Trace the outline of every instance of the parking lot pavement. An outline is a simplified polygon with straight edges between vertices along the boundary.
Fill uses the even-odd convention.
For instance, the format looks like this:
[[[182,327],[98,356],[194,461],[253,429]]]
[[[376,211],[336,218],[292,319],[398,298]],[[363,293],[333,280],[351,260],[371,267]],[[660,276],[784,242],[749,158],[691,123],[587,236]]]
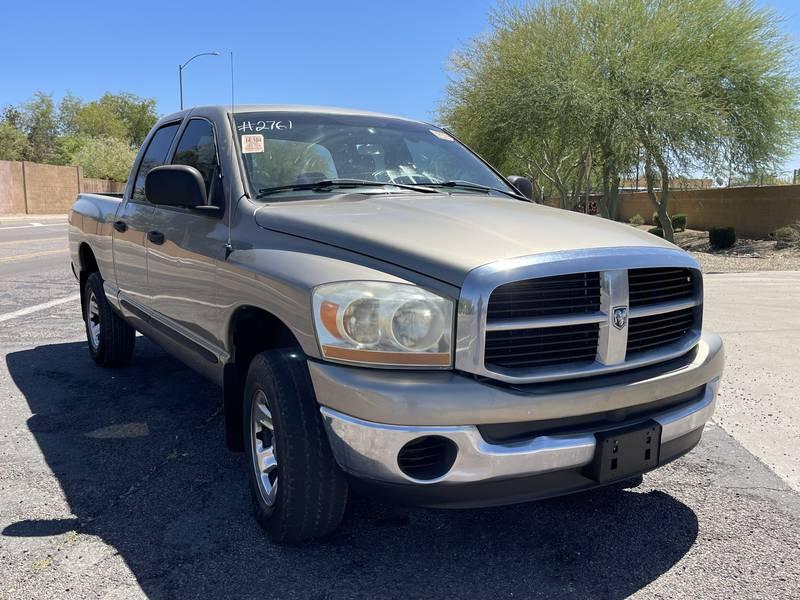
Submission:
[[[220,392],[140,337],[132,366],[114,371],[94,367],[84,341],[77,300],[73,300],[0,323],[0,598],[442,598],[624,598],[720,598],[743,597],[796,598],[800,595],[800,495],[718,425],[708,425],[701,446],[685,457],[644,477],[643,485],[632,490],[613,488],[530,504],[482,510],[441,511],[393,507],[354,497],[341,530],[328,540],[295,547],[272,546],[261,534],[250,510],[242,457],[223,450]],[[744,368],[749,351],[746,335],[728,348]],[[70,275],[62,273],[57,297],[67,297],[76,290]],[[719,399],[722,404],[737,401],[735,377]],[[23,284],[11,296],[26,293]]]
[[[705,278],[705,326],[722,334],[726,346],[727,364],[721,387],[722,401],[718,403],[715,420],[728,432],[787,481],[796,491],[800,489],[800,363],[800,272],[773,272],[769,273],[745,273],[712,275]]]
[[[77,287],[71,284],[69,266],[66,217],[58,218],[19,220],[0,220],[0,316],[16,310],[56,299],[77,291]]]

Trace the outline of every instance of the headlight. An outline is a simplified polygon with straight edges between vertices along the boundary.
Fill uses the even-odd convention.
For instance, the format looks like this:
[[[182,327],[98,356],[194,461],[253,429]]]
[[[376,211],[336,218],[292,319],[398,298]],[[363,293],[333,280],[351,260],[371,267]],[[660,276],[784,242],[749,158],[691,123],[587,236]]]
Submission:
[[[446,367],[451,365],[451,350],[454,306],[453,301],[412,285],[378,282],[342,282],[319,286],[314,290],[313,301],[315,326],[323,357],[333,360],[391,366]]]

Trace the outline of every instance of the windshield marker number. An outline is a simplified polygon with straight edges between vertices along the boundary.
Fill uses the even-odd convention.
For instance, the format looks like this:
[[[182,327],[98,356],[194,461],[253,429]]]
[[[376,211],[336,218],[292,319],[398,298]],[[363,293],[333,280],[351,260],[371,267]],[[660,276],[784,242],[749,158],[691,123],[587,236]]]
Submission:
[[[293,124],[291,120],[282,121],[282,120],[275,121],[265,120],[260,120],[258,121],[242,121],[237,127],[238,131],[243,132],[256,132],[278,130],[290,130],[293,128]]]

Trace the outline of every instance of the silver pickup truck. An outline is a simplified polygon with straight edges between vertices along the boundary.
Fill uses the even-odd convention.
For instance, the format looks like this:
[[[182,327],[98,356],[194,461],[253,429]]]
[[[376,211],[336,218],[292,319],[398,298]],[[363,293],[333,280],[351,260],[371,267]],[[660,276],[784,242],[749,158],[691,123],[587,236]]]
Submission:
[[[275,541],[298,541],[332,533],[343,516],[350,487],[356,487],[400,501],[435,507],[472,507],[520,502],[632,481],[694,448],[713,411],[724,359],[720,337],[702,331],[702,275],[695,260],[672,245],[630,226],[533,203],[528,179],[502,176],[445,130],[429,124],[381,114],[297,106],[198,107],[165,117],[153,128],[138,154],[122,198],[80,194],[69,216],[72,267],[80,284],[89,349],[96,364],[116,368],[131,359],[137,330],[223,389],[225,433],[229,449],[247,452],[246,466],[257,518]]]

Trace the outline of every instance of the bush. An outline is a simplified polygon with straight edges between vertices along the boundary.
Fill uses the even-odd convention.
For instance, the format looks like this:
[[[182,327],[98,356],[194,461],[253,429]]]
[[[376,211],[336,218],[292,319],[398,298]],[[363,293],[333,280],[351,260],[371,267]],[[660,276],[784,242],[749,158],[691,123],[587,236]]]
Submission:
[[[725,227],[723,228],[711,228],[708,230],[709,236],[710,248],[718,250],[732,247],[736,241],[736,235],[734,227]]]
[[[652,212],[651,222],[654,226],[659,227],[660,225],[659,217],[657,212]]]
[[[640,226],[644,224],[644,219],[640,214],[636,214],[630,218],[629,221],[630,224],[636,226]]]
[[[127,142],[104,136],[92,138],[84,138],[79,148],[72,156],[72,164],[82,166],[84,177],[107,179],[118,181],[126,181],[132,164],[136,156],[136,151],[130,148]]]
[[[652,234],[658,236],[656,237],[664,238],[664,236],[663,229],[659,227],[654,227],[650,229],[648,229],[648,233]]]
[[[687,215],[679,213],[672,216],[671,220],[674,231],[685,231],[687,224]]]
[[[770,234],[771,237],[776,240],[776,249],[782,249],[794,246],[800,247],[800,222],[799,222],[791,226],[782,227],[777,229]]]

